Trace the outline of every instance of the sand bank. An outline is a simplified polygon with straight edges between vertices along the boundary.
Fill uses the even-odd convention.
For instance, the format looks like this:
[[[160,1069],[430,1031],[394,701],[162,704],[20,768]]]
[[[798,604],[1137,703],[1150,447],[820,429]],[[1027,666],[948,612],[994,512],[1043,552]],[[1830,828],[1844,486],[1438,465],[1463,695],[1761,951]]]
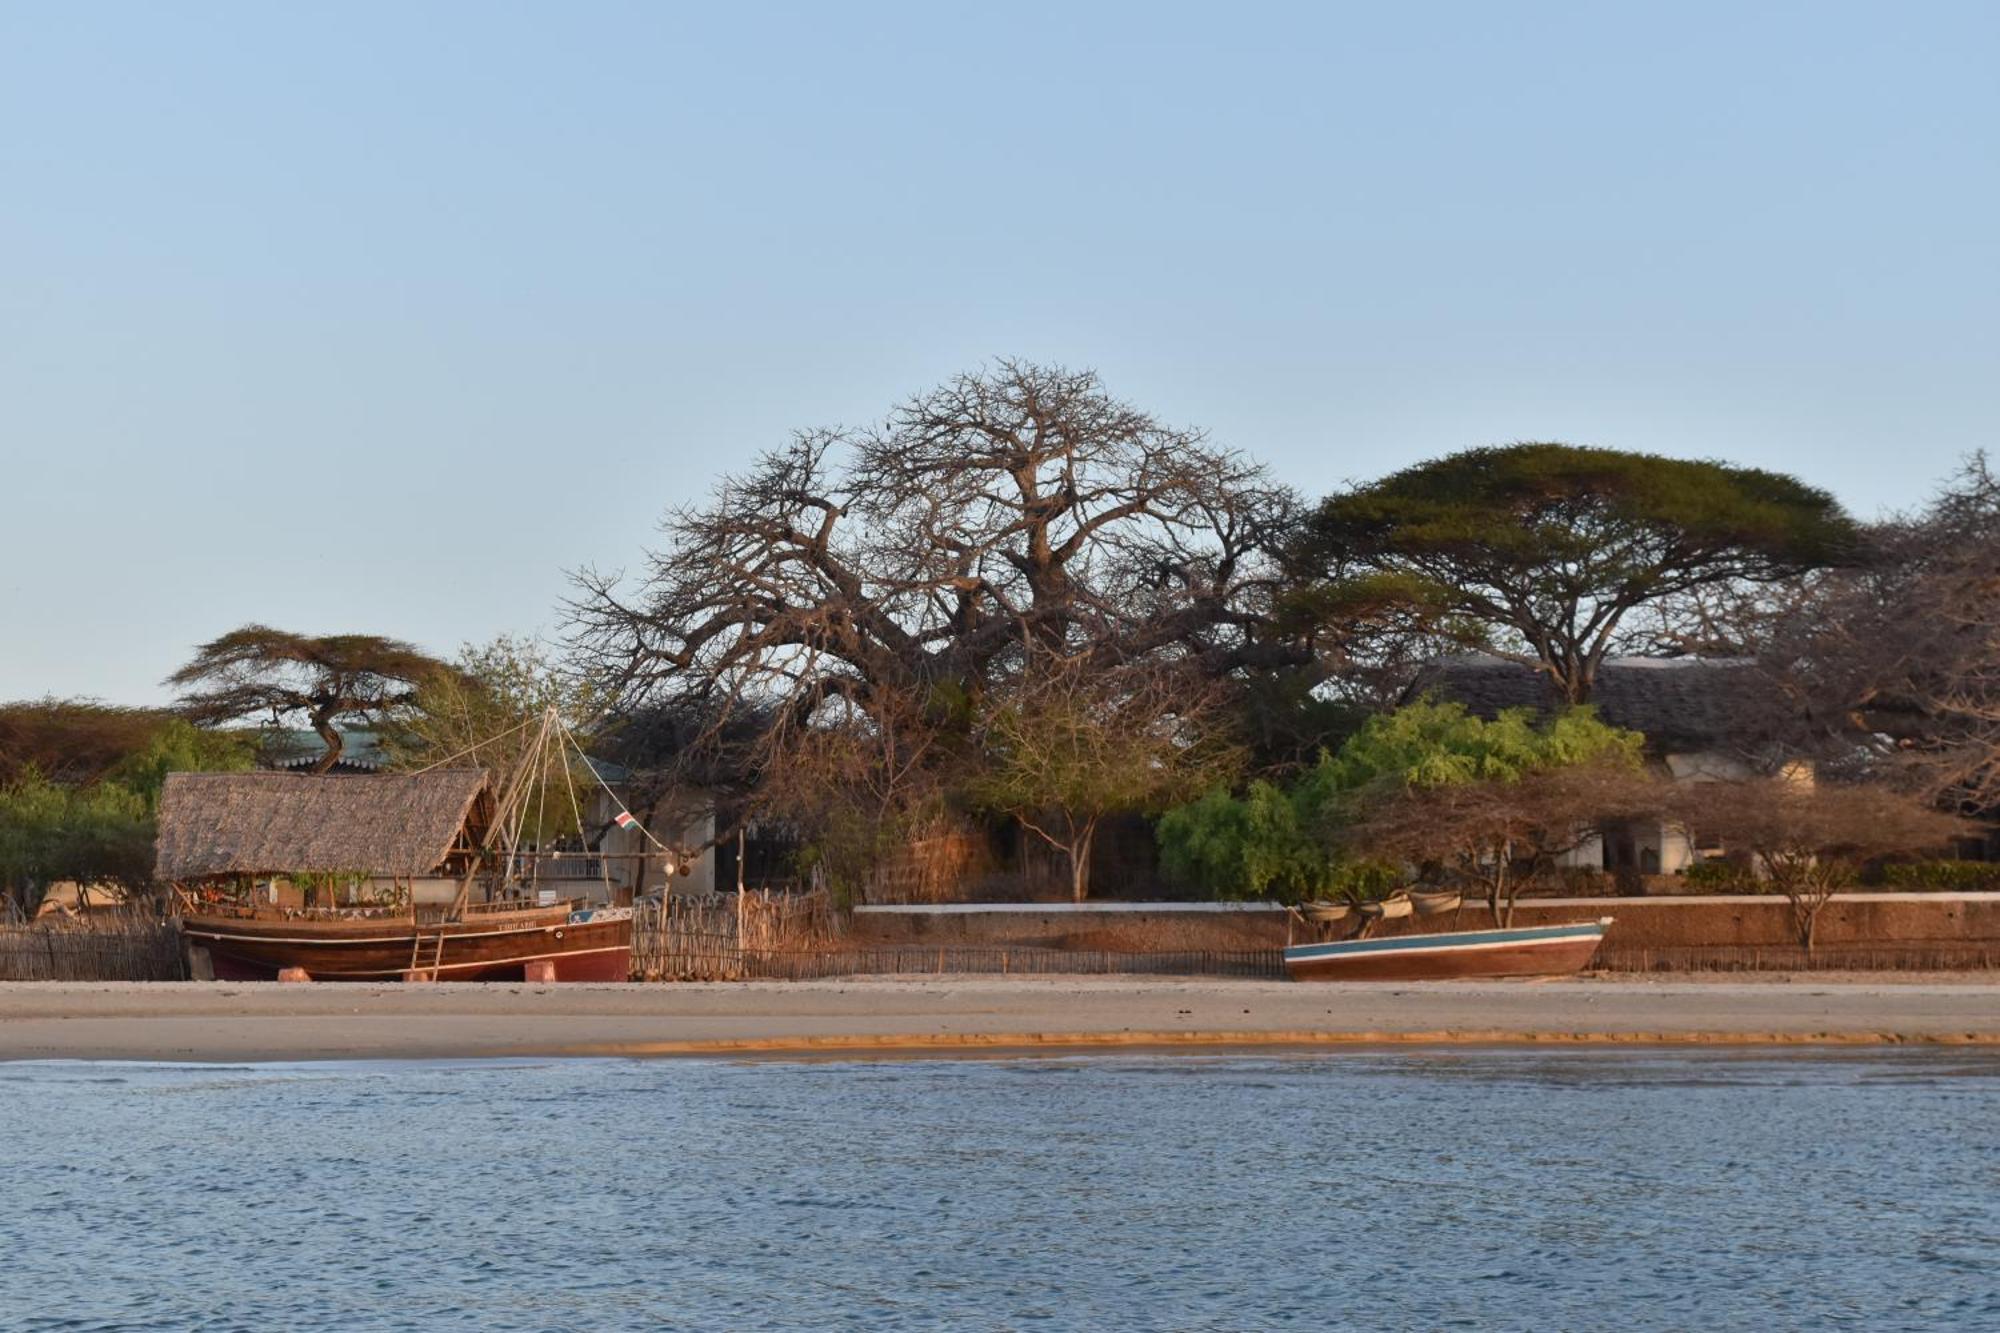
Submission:
[[[20,983],[0,985],[0,1059],[86,1058],[207,1061],[531,1056],[992,1051],[1015,1049],[1298,1047],[1375,1043],[1912,1042],[2000,1044],[2000,985],[1984,973],[1978,978],[1684,980],[1583,979],[1546,983],[1294,984],[1286,982],[1117,978],[870,979],[799,983],[568,986],[486,985],[399,986],[178,983]]]

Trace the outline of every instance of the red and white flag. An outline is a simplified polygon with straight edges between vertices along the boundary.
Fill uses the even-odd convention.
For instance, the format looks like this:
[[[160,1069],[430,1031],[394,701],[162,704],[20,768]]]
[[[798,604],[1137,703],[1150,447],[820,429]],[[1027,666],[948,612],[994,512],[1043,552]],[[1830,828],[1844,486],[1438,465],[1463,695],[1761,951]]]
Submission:
[[[621,828],[629,829],[639,826],[639,821],[630,812],[621,809],[614,817],[614,822]]]

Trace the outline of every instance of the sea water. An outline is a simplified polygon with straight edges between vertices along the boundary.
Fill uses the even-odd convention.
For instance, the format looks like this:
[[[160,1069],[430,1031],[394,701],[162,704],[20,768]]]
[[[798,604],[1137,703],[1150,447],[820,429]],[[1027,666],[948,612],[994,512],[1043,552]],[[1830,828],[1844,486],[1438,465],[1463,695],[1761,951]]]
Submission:
[[[0,1064],[0,1329],[24,1329],[1263,1328],[2000,1328],[2000,1057],[1946,1050],[1827,1054],[1514,1050],[1224,1058],[1115,1058],[794,1063],[687,1060],[250,1065]]]

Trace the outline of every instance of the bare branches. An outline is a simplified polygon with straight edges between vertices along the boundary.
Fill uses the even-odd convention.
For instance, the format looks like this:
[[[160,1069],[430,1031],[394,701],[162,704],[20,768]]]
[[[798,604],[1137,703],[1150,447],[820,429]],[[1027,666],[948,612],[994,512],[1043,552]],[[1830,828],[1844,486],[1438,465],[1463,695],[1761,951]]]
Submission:
[[[1341,838],[1362,855],[1429,868],[1484,894],[1496,925],[1511,925],[1514,895],[1522,881],[1543,870],[1615,822],[1660,811],[1668,798],[1662,780],[1623,761],[1607,760],[1531,771],[1514,780],[1489,780],[1421,786],[1398,783],[1359,796],[1360,817],[1341,830]]]
[[[1676,789],[1670,810],[1704,844],[1720,842],[1728,851],[1749,857],[1763,881],[1789,898],[1801,947],[1812,949],[1817,918],[1830,896],[1852,883],[1864,862],[1880,856],[1945,847],[1964,828],[1962,822],[1909,798],[1873,785],[1816,784],[1777,777],[1738,782],[1708,781],[1690,783]]]
[[[1298,641],[1277,639],[1265,616],[1274,595],[1276,565],[1267,554],[1290,521],[1296,502],[1243,459],[1109,397],[1091,373],[1006,362],[909,400],[869,431],[806,433],[723,486],[710,504],[670,515],[663,544],[634,581],[586,570],[570,608],[573,646],[590,674],[612,683],[627,714],[658,707],[706,720],[691,757],[747,716],[757,719],[761,740],[755,765],[767,779],[783,762],[826,749],[824,729],[871,728],[867,749],[885,765],[868,783],[945,762],[983,700],[1036,654],[1078,659],[1099,670],[1152,660],[1195,663],[1211,677],[1253,662],[1306,661]]]
[[[1737,609],[1727,622],[1793,695],[1823,743],[1854,749],[1856,736],[1873,739],[1875,751],[1867,763],[1923,797],[1973,814],[2000,811],[2000,484],[1983,457],[1975,457],[1926,511],[1876,528],[1871,563],[1802,584],[1788,596]]]

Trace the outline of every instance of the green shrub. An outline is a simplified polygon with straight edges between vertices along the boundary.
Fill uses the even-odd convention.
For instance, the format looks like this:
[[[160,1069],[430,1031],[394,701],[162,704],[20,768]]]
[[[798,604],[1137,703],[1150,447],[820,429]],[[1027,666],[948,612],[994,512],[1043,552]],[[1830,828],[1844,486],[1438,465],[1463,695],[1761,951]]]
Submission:
[[[1687,885],[1719,892],[1755,891],[1757,883],[1756,877],[1749,867],[1737,861],[1715,859],[1692,863],[1683,870],[1682,875]]]
[[[2000,863],[1956,860],[1932,860],[1883,865],[1880,878],[1884,886],[1907,891],[2000,891]]]

